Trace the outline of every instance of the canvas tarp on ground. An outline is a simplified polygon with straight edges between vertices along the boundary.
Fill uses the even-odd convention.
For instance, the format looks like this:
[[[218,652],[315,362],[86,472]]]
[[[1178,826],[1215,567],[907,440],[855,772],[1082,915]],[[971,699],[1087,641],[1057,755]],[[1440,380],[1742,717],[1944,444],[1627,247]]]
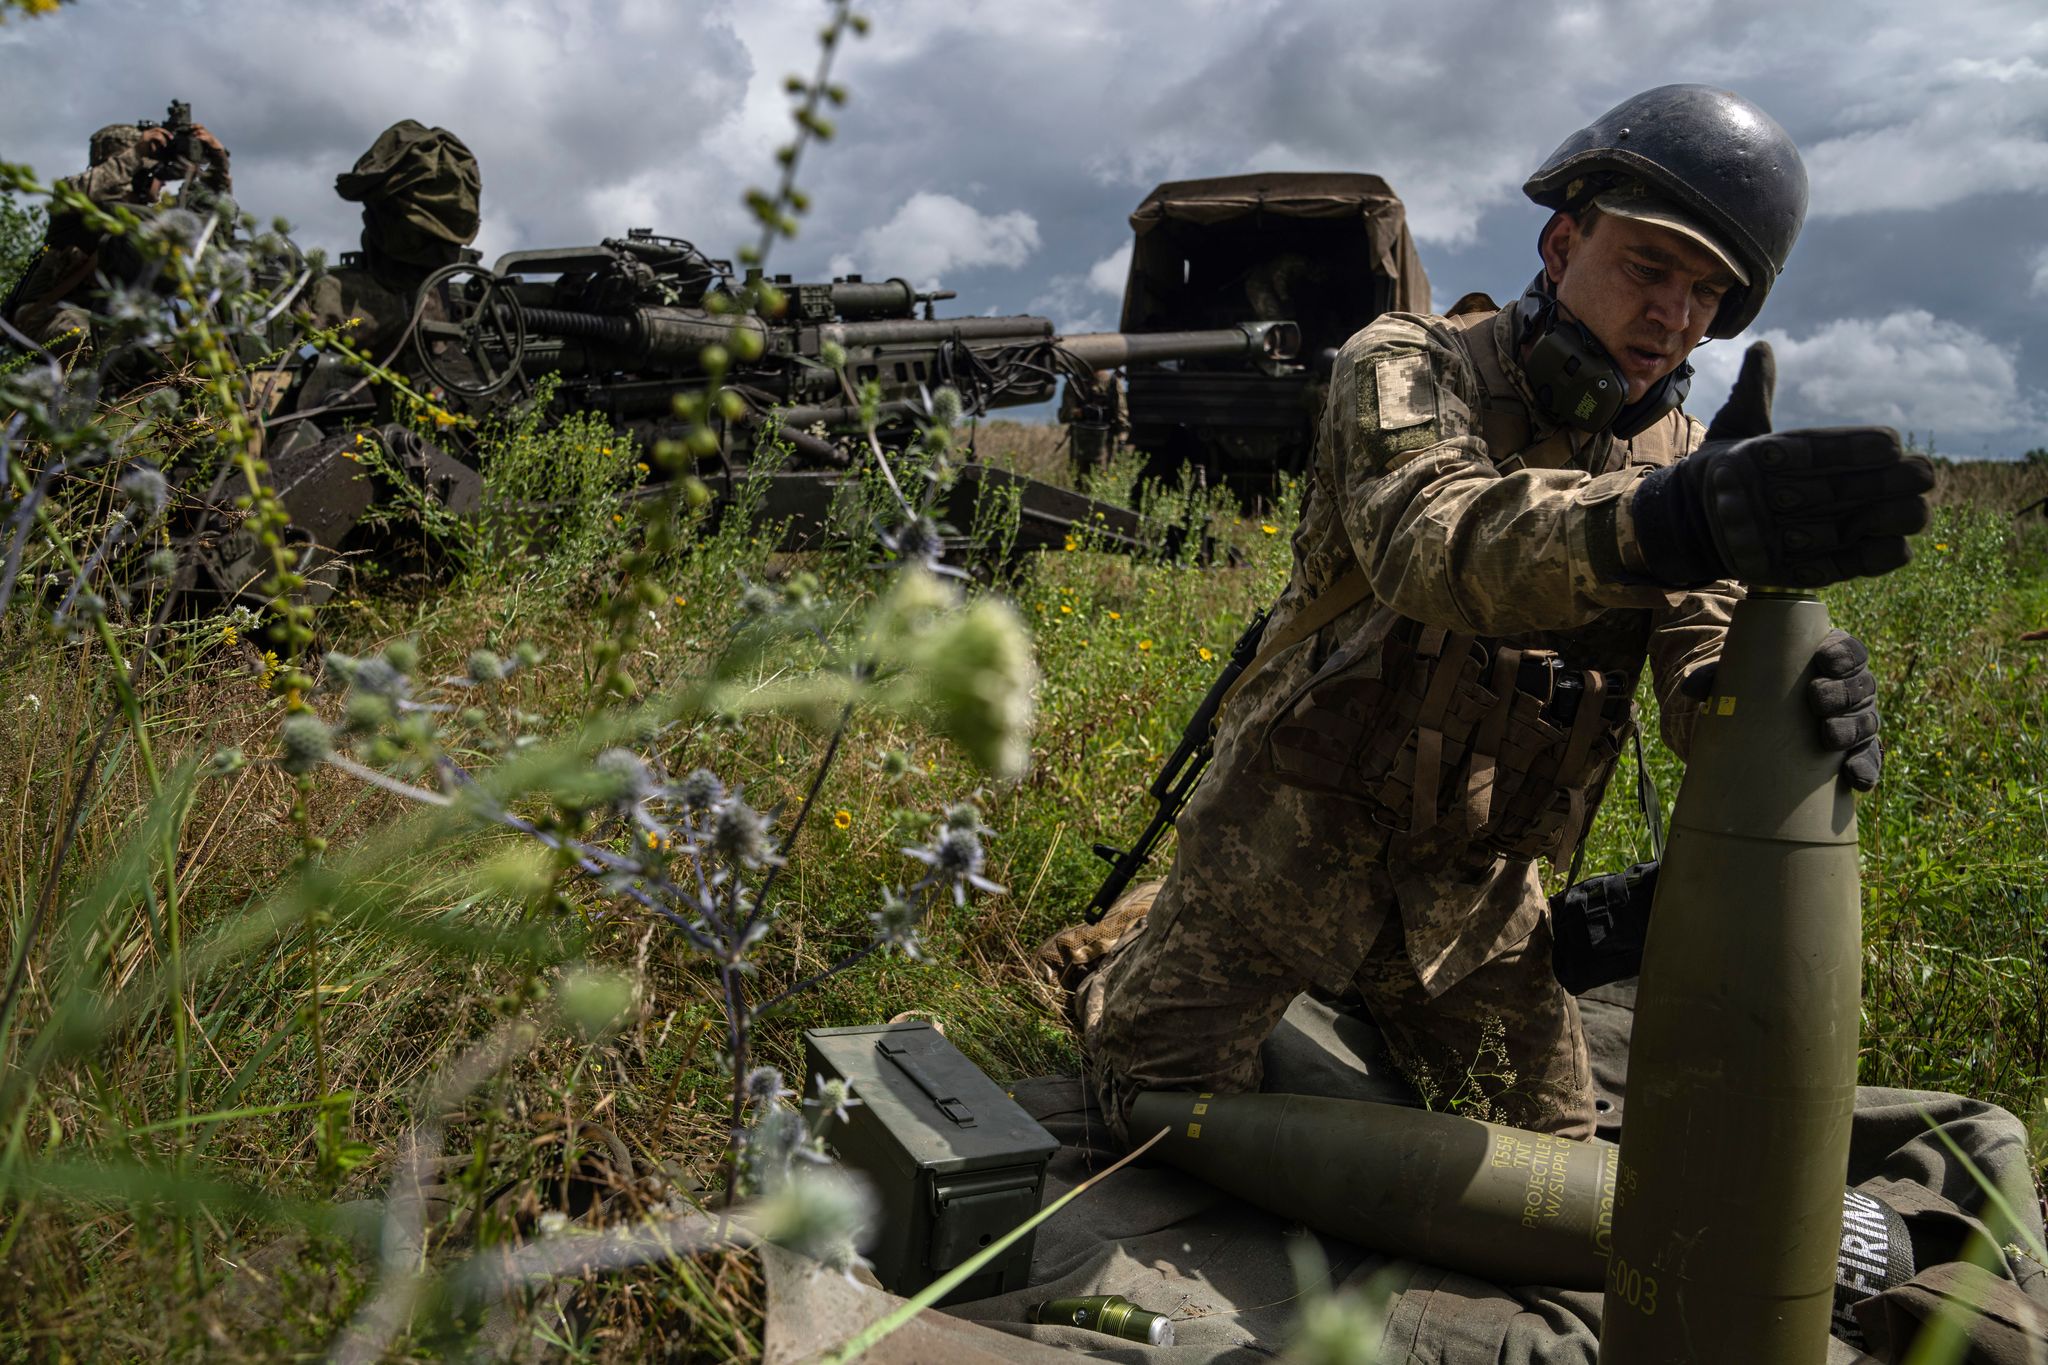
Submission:
[[[1289,1249],[1308,1233],[1159,1163],[1142,1161],[1118,1173],[1048,1221],[1038,1232],[1030,1289],[925,1315],[866,1358],[881,1365],[950,1361],[1043,1365],[1074,1357],[1162,1365],[1232,1365],[1280,1355],[1301,1305]],[[1441,1365],[1594,1365],[1601,1296],[1539,1287],[1503,1287],[1315,1236],[1334,1283],[1359,1286],[1376,1281],[1395,1290],[1382,1346],[1386,1362],[1426,1361]],[[2000,1108],[1961,1097],[1868,1089],[1860,1091],[1850,1179],[1904,1210],[1923,1263],[1954,1256],[1984,1197],[1923,1118],[1923,1111],[2011,1197],[2038,1236],[2040,1229],[2022,1125]],[[1267,1046],[1267,1090],[1396,1102],[1409,1100],[1370,1024],[1303,996]],[[818,1358],[900,1301],[790,1257],[770,1254],[766,1358],[775,1365]],[[1079,1078],[1052,1077],[1018,1083],[1015,1097],[1063,1143],[1048,1173],[1048,1200],[1112,1163],[1118,1154]],[[1027,1325],[1027,1307],[1046,1298],[1113,1292],[1174,1319],[1177,1345],[1156,1349],[1069,1327]],[[1603,1136],[1615,1136],[1624,1106],[1625,1056],[1633,999],[1625,986],[1582,1002],[1603,1102]],[[2040,1322],[2048,1321],[2048,1270],[2010,1256],[2003,1311],[2018,1318],[2010,1357],[1996,1354],[1996,1343],[1970,1358],[2033,1365]],[[1948,1285],[1939,1273],[1885,1311],[1910,1316]],[[1829,1365],[1871,1359],[1836,1341]]]

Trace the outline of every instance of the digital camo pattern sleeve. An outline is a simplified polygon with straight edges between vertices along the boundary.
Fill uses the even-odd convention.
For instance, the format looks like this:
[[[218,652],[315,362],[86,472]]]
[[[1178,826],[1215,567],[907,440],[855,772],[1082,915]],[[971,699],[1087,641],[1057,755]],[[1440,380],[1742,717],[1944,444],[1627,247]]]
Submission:
[[[1492,636],[1575,628],[1610,608],[1660,608],[1670,595],[1654,587],[1625,584],[1621,550],[1625,500],[1645,471],[1634,467],[1596,476],[1574,469],[1525,469],[1504,475],[1494,467],[1473,417],[1480,393],[1468,363],[1437,325],[1412,315],[1388,314],[1351,339],[1339,353],[1319,444],[1320,476],[1336,496],[1350,544],[1381,602],[1413,619],[1467,633]]]
[[[136,183],[151,155],[140,142],[118,152],[83,172],[61,182],[79,190],[94,203],[103,207],[119,203],[134,204],[140,202],[136,193]]]
[[[1687,593],[1673,595],[1671,607],[1654,612],[1648,654],[1659,711],[1660,733],[1666,745],[1682,759],[1686,757],[1699,704],[1677,690],[1686,676],[1699,666],[1718,660],[1734,607],[1744,594],[1740,584],[1725,580]]]

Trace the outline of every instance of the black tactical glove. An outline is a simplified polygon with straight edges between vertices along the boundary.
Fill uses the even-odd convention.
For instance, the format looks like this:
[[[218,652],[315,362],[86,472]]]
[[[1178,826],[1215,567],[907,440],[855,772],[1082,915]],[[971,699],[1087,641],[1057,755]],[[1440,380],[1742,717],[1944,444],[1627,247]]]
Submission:
[[[1882,749],[1879,737],[1880,719],[1876,703],[1876,682],[1864,644],[1838,627],[1823,638],[1813,657],[1815,675],[1808,683],[1808,701],[1821,723],[1822,746],[1845,753],[1839,771],[1854,790],[1871,791],[1881,777]],[[1710,696],[1718,665],[1715,660],[1694,668],[1680,683],[1679,692],[1702,703]]]
[[[1821,719],[1823,746],[1845,752],[1840,771],[1855,790],[1872,791],[1881,776],[1882,750],[1879,738],[1880,718],[1875,699],[1877,687],[1865,645],[1838,627],[1824,637],[1814,656],[1815,675],[1808,683],[1809,703]]]
[[[1906,537],[1924,528],[1928,519],[1927,493],[1933,486],[1933,466],[1924,456],[1903,454],[1897,433],[1886,427],[1840,427],[1770,434],[1775,362],[1767,342],[1751,345],[1729,399],[1707,430],[1705,443],[1690,456],[1644,477],[1629,506],[1648,578],[1671,587],[1694,587],[1727,576],[1763,586],[1808,587],[1891,571],[1910,559]]]

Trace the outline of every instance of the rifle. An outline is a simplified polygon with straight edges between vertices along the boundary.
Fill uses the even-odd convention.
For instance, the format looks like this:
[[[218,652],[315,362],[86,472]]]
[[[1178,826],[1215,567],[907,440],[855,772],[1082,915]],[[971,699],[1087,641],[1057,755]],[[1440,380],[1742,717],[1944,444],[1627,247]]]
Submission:
[[[1099,922],[1150,858],[1153,849],[1184,806],[1212,754],[1215,721],[1222,701],[1255,657],[1269,613],[1263,609],[1257,613],[1233,647],[1229,661],[1203,697],[1177,745],[1148,789],[1159,805],[1150,822],[1128,851],[1097,842],[1092,851],[1112,867],[1084,913],[1087,923]]]

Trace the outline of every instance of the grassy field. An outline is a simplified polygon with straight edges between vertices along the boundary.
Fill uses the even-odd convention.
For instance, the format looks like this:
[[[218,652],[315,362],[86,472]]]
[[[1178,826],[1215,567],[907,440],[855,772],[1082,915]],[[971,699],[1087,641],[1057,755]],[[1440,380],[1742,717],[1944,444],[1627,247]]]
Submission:
[[[94,1045],[9,1092],[0,1119],[9,1183],[0,1250],[0,1357],[273,1359],[320,1353],[374,1289],[378,1262],[324,1211],[381,1196],[417,1124],[444,1123],[453,1207],[493,1214],[431,1231],[426,1256],[449,1257],[467,1235],[510,1237],[571,1196],[568,1174],[606,1132],[674,1189],[714,1189],[727,1128],[719,976],[670,929],[579,882],[555,903],[526,898],[503,872],[518,835],[470,829],[384,848],[415,811],[399,797],[334,771],[310,783],[305,815],[333,863],[361,853],[370,889],[303,928],[250,934],[209,958],[291,875],[302,841],[293,779],[267,761],[204,776],[141,897],[95,904],[102,872],[130,857],[153,782],[122,722],[97,641],[56,637],[16,613],[0,624],[0,958],[23,966],[5,1058],[19,1064],[82,979],[113,1000],[164,966],[168,898],[206,965],[189,985],[106,1022]],[[779,886],[780,923],[755,953],[752,999],[768,998],[872,940],[871,912],[935,810],[974,792],[991,830],[986,875],[1007,889],[940,910],[926,932],[926,961],[878,955],[802,996],[761,1027],[755,1057],[800,1074],[802,1028],[922,1015],[998,1077],[1073,1069],[1077,1051],[1055,1001],[1028,970],[1031,947],[1077,917],[1103,870],[1089,846],[1129,839],[1148,816],[1143,790],[1246,620],[1286,580],[1292,490],[1271,507],[1236,510],[1202,498],[1151,498],[1156,515],[1208,520],[1234,567],[1137,560],[1073,548],[1036,557],[1003,585],[1029,627],[1041,676],[1030,764],[1021,780],[993,785],[953,747],[900,718],[868,718],[852,729]],[[2048,703],[2042,642],[2020,637],[2048,625],[2048,520],[2014,513],[2048,491],[2048,469],[1946,467],[1939,516],[1907,570],[1830,593],[1837,622],[1869,641],[1884,689],[1886,782],[1863,807],[1866,962],[1863,1080],[1981,1094],[2027,1116],[2048,1155]],[[428,674],[459,674],[474,650],[537,646],[542,661],[478,698],[480,728],[562,733],[588,706],[603,603],[632,538],[598,516],[581,525],[572,553],[471,555],[452,584],[367,575],[320,613],[321,646],[360,655],[412,640]],[[665,559],[666,598],[647,609],[630,664],[651,688],[683,685],[720,653],[738,623],[744,587],[815,575],[815,592],[849,620],[874,581],[857,555],[790,558],[763,536],[731,528],[691,539]],[[745,1255],[710,1255],[594,1282],[580,1289],[574,1358],[752,1358],[758,1351],[760,1288]],[[256,759],[277,752],[280,708],[247,625],[216,616],[177,629],[137,677],[156,767],[168,773],[232,747]],[[538,927],[554,954],[613,968],[632,986],[623,1026],[607,1034],[550,1029],[517,1062],[443,1112],[422,1112],[438,1068],[549,995],[556,973],[505,947]],[[804,800],[826,733],[797,715],[674,724],[642,746],[675,774],[708,765],[782,818]],[[1052,429],[991,422],[977,436],[984,459],[1072,482]],[[1585,871],[1613,870],[1648,854],[1640,819],[1619,792],[1597,823]],[[112,1168],[172,1172],[233,1187],[191,1202],[93,1176]],[[395,1358],[459,1355],[457,1316],[423,1312]],[[772,683],[799,654],[756,662],[746,681]],[[1102,473],[1097,491],[1129,495],[1127,466]],[[1661,749],[1651,758],[1668,799],[1679,772]],[[338,1109],[339,1150],[321,1117]]]

